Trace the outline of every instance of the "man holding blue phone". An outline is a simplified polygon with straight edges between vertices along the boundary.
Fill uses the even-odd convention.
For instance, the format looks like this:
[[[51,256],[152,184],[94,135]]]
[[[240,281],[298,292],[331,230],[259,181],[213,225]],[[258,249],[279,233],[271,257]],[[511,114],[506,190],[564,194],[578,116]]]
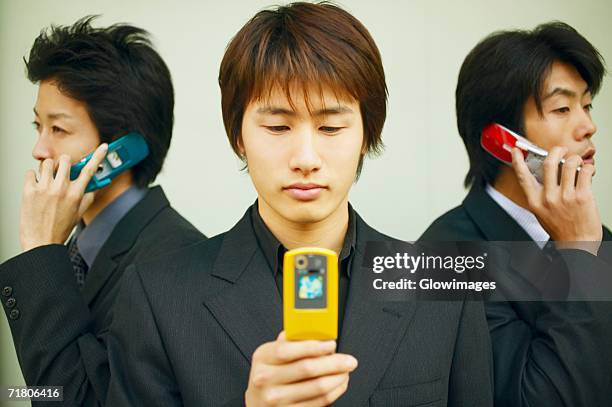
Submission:
[[[134,26],[119,24],[104,28],[93,28],[89,16],[68,27],[54,26],[42,32],[35,41],[26,62],[28,78],[39,86],[34,112],[34,124],[39,136],[31,154],[40,163],[38,173],[30,170],[26,175],[21,210],[20,237],[23,253],[0,265],[0,293],[26,383],[32,386],[63,386],[63,405],[104,405],[109,377],[105,335],[115,313],[127,311],[112,309],[124,270],[132,263],[160,255],[206,238],[171,207],[160,187],[148,188],[161,170],[172,136],[174,96],[170,74],[164,62],[151,45],[147,32]],[[75,226],[76,232],[68,239]]]
[[[612,270],[611,232],[602,224],[591,184],[595,169],[593,137],[597,129],[591,116],[592,100],[600,88],[605,71],[602,57],[592,44],[569,25],[559,22],[540,25],[531,31],[505,31],[492,34],[480,42],[466,57],[460,71],[456,92],[457,127],[469,155],[470,167],[464,184],[472,187],[462,204],[438,218],[420,238],[429,241],[499,241],[510,246],[513,241],[534,242],[536,252],[547,258],[538,275],[555,275],[555,281],[562,279],[564,269],[582,279],[588,279],[603,269],[603,277]],[[612,304],[604,301],[513,301],[487,302],[486,308],[493,349],[496,406],[610,406],[612,367]],[[481,132],[492,123],[498,123],[525,137],[532,143],[549,152],[544,162],[542,185],[535,179],[518,149],[512,149],[512,167],[505,165],[481,146]],[[501,273],[520,279],[522,270],[510,264]],[[523,279],[518,289],[527,292],[533,288]]]

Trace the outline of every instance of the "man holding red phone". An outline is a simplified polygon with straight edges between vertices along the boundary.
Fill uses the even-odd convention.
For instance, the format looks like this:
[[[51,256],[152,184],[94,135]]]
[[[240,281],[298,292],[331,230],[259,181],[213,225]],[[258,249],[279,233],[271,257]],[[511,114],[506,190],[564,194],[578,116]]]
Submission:
[[[600,88],[605,71],[601,54],[583,37],[567,24],[555,22],[541,25],[530,31],[507,31],[495,33],[482,40],[467,56],[461,68],[456,91],[456,107],[458,128],[470,158],[470,168],[464,183],[472,188],[462,204],[438,218],[420,238],[427,241],[534,241],[551,260],[548,271],[560,273],[555,260],[571,258],[577,262],[565,264],[580,276],[595,270],[612,270],[612,249],[604,241],[612,241],[612,233],[602,225],[591,183],[595,170],[593,137],[596,127],[591,117],[592,99]],[[609,302],[579,301],[487,302],[486,308],[493,349],[496,406],[604,406],[612,400],[612,307]],[[516,147],[512,151],[512,166],[506,166],[481,146],[481,131],[492,123],[498,123],[525,137],[532,143],[550,152],[544,161],[542,185],[538,182],[527,166],[522,153]],[[502,273],[520,275],[511,266]]]
[[[35,41],[26,62],[28,78],[39,86],[34,112],[34,125],[39,136],[31,154],[39,163],[39,170],[26,173],[20,217],[20,239],[23,253],[0,265],[0,298],[8,319],[20,364],[27,386],[63,386],[63,405],[104,405],[109,377],[106,337],[113,314],[113,305],[124,270],[132,262],[164,253],[203,239],[203,235],[171,207],[160,187],[148,188],[161,169],[172,136],[174,99],[172,82],[166,65],[151,45],[147,32],[137,27],[121,24],[103,28],[91,27],[91,17],[82,19],[70,27],[54,26],[40,34]],[[109,143],[131,132],[140,132],[147,144],[150,154],[137,165],[114,178],[111,184],[99,190],[85,194],[86,187],[106,155]],[[94,154],[75,181],[70,181],[70,167],[95,150]],[[64,246],[76,224],[76,231]]]

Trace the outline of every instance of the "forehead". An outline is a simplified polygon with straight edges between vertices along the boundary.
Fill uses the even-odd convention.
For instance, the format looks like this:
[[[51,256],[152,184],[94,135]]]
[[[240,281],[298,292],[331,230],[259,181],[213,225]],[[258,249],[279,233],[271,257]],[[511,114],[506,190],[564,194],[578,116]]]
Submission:
[[[35,108],[35,112],[40,116],[51,116],[64,117],[68,116],[79,119],[88,118],[88,112],[85,103],[71,97],[61,91],[56,82],[50,81],[42,81],[39,86]]]
[[[298,112],[307,112],[311,114],[316,111],[328,109],[338,109],[345,113],[349,110],[355,110],[358,106],[358,101],[344,90],[323,85],[302,85],[295,83],[285,86],[275,84],[266,91],[254,96],[249,103],[250,108],[256,107],[260,112],[265,108],[281,108]]]
[[[544,96],[558,88],[572,91],[581,96],[588,90],[588,85],[574,66],[567,63],[557,61],[552,64],[550,69],[544,80],[543,92]]]

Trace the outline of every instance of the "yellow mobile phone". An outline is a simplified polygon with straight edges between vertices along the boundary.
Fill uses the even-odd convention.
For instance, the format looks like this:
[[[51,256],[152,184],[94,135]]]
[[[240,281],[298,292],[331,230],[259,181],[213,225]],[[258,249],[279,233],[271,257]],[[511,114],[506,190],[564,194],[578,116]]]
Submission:
[[[283,269],[283,296],[284,318],[284,331],[288,340],[336,340],[338,333],[338,258],[335,252],[327,249],[308,247],[287,251],[284,256]]]

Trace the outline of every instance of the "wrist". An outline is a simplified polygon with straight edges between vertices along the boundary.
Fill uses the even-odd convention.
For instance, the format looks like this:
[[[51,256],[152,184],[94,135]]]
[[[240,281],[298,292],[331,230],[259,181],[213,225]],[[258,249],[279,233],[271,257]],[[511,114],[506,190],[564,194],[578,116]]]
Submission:
[[[589,241],[585,240],[579,241],[555,241],[555,247],[559,250],[564,249],[583,250],[588,252],[597,257],[599,250],[601,244],[601,240],[593,240]]]

